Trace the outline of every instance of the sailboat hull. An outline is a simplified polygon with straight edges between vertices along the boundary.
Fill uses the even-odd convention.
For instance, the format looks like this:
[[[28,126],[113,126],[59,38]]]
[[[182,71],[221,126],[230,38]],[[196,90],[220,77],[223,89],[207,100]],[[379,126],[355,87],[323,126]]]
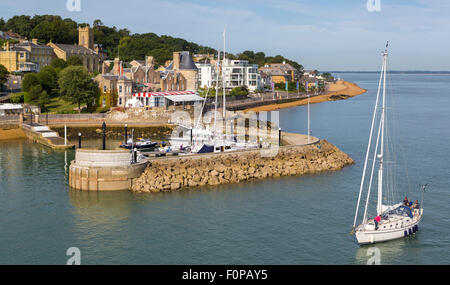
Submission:
[[[398,239],[407,237],[414,234],[418,231],[418,226],[422,219],[422,214],[420,216],[414,219],[410,222],[406,224],[402,227],[392,229],[388,227],[387,229],[381,228],[384,226],[380,224],[380,228],[377,230],[370,230],[364,229],[364,225],[362,225],[356,230],[355,234],[358,244],[361,245],[371,244],[384,242]]]

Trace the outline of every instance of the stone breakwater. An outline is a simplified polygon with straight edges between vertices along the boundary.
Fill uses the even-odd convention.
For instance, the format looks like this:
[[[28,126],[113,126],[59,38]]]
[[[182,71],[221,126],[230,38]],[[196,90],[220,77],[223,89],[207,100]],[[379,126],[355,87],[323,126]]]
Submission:
[[[168,159],[156,159],[151,161],[142,175],[132,183],[132,192],[156,192],[173,191],[190,187],[199,187],[207,185],[215,185],[241,182],[253,179],[262,179],[270,177],[292,176],[339,170],[346,166],[354,163],[353,159],[333,145],[325,140],[321,140],[318,144],[306,146],[295,146],[281,147],[277,156],[267,158],[261,156],[259,150],[216,154],[202,155],[195,157],[179,157]]]

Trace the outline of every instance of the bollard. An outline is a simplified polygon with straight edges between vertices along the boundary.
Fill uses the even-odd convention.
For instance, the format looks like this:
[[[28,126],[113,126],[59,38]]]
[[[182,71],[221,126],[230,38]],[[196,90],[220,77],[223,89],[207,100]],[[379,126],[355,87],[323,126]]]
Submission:
[[[105,150],[106,148],[106,126],[105,122],[103,122],[102,127],[102,149]]]
[[[281,146],[281,136],[282,130],[283,129],[279,128],[279,146]]]
[[[190,144],[192,147],[193,143],[193,130],[191,127],[190,132]]]
[[[134,152],[133,156],[135,164],[137,161],[137,148],[134,148]]]
[[[128,137],[127,132],[127,124],[125,124],[125,143],[123,144],[127,144],[128,142],[128,140],[127,135]]]
[[[81,138],[82,134],[80,133],[78,134],[79,142],[79,146],[78,146],[81,150]]]

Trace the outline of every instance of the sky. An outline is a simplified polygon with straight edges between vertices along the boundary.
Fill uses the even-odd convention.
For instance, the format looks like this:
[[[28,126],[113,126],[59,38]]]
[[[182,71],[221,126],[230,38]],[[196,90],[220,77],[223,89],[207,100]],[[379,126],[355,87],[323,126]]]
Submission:
[[[226,26],[226,50],[237,54],[245,50],[261,51],[270,56],[281,55],[298,62],[308,69],[317,69],[321,71],[339,70],[348,71],[352,70],[375,71],[381,68],[381,52],[388,40],[390,44],[390,70],[450,70],[450,1],[446,0],[208,0],[126,0],[0,0],[0,17],[7,19],[15,15],[51,14],[73,19],[78,22],[92,23],[95,19],[100,19],[105,25],[128,29],[133,33],[153,32],[159,35],[169,35],[218,49],[223,49],[223,32]],[[68,11],[67,1],[80,1],[80,11]],[[368,6],[368,1],[381,4],[379,6],[372,4]]]

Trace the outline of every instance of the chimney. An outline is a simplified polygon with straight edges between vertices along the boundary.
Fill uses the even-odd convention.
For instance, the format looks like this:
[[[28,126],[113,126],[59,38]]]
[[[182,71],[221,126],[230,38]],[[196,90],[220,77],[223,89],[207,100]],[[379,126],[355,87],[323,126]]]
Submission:
[[[38,43],[38,39],[34,38],[32,39],[32,43],[37,45]]]
[[[115,58],[114,61],[114,70],[113,74],[116,75],[118,75],[120,72],[120,60],[119,58]]]
[[[146,56],[146,65],[149,69],[150,68],[154,66],[154,60],[153,56]]]
[[[173,70],[179,70],[180,68],[180,52],[174,52],[173,55]]]
[[[10,44],[8,40],[6,43],[6,51],[10,51]]]

